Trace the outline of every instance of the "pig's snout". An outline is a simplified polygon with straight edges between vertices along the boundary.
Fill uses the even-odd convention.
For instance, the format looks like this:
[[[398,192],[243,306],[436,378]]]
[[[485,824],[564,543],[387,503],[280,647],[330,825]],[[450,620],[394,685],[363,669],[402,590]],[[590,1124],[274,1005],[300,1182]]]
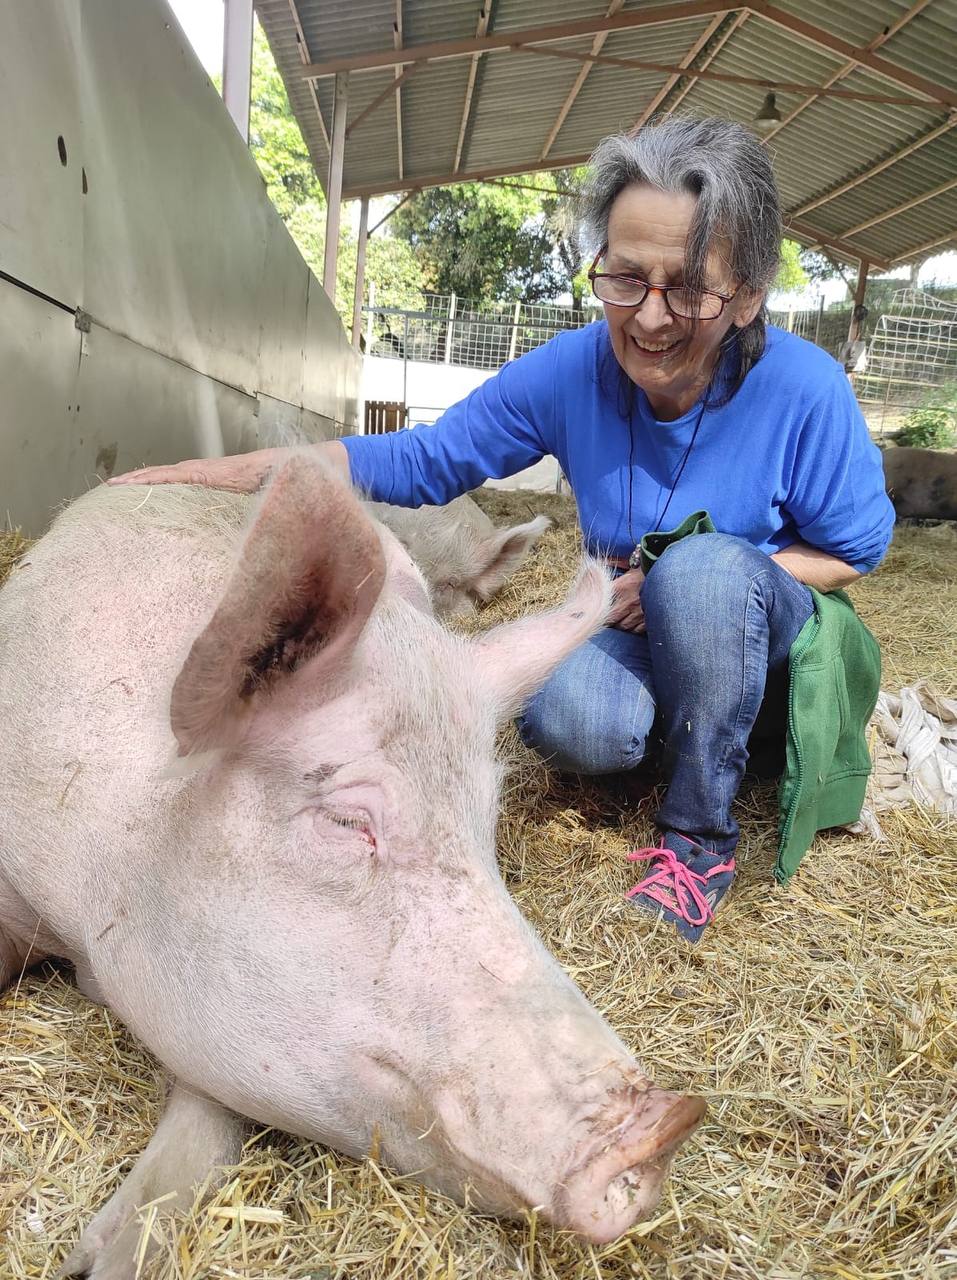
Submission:
[[[638,1221],[650,1215],[656,1205],[673,1153],[700,1123],[706,1110],[704,1099],[653,1088],[632,1092],[632,1104],[626,1117],[586,1147],[561,1183],[549,1216],[556,1225],[573,1230],[592,1243],[601,1245],[615,1240]]]

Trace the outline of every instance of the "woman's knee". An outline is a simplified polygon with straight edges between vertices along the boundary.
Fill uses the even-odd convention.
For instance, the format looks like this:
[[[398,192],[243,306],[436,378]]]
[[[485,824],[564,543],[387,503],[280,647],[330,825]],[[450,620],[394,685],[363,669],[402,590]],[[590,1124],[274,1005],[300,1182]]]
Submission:
[[[641,690],[640,706],[631,708],[631,715],[620,707],[595,696],[595,691],[576,697],[572,690],[551,688],[547,685],[533,698],[516,722],[524,743],[560,771],[586,775],[617,773],[635,767],[643,758],[654,715],[654,706],[648,691]]]
[[[670,546],[650,569],[642,588],[642,603],[646,614],[657,608],[682,609],[701,599],[712,586],[724,592],[732,590],[738,584],[745,586],[759,573],[767,569],[768,559],[763,553],[743,539],[722,533],[706,533],[687,537]]]

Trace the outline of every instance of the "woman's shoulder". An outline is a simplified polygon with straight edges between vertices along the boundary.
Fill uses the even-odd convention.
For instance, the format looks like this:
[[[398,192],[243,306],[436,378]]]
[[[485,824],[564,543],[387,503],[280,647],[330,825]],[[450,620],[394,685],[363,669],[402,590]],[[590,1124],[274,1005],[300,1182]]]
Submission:
[[[769,325],[766,330],[766,342],[764,352],[747,376],[746,383],[751,383],[753,391],[764,395],[767,389],[774,389],[776,396],[785,391],[790,396],[796,396],[805,403],[817,400],[839,384],[846,384],[847,378],[843,367],[824,349],[792,333]]]
[[[546,381],[552,387],[560,383],[565,387],[593,386],[598,382],[599,374],[611,351],[605,321],[600,320],[572,329],[564,330],[504,367],[501,372],[518,383],[534,386]]]

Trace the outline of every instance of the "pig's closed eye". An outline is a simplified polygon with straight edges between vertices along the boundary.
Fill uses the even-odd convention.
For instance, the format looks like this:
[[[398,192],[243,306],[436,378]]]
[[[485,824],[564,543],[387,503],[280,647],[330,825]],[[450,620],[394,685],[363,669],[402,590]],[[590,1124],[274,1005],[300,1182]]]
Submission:
[[[377,845],[377,841],[372,829],[372,822],[369,814],[359,810],[346,812],[326,808],[322,808],[317,811],[317,818],[321,821],[325,821],[333,826],[352,831],[369,846],[371,852],[375,852]]]

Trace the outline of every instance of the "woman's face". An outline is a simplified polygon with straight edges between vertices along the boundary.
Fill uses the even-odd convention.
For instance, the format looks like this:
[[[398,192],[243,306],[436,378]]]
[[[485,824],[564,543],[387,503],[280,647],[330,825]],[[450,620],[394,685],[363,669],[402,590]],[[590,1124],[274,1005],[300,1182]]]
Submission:
[[[627,376],[644,390],[658,418],[679,417],[693,406],[711,377],[722,341],[732,326],[745,327],[760,309],[763,296],[742,288],[716,319],[692,321],[672,315],[662,294],[649,293],[639,308],[603,304],[614,353]],[[608,247],[599,269],[608,273],[633,275],[650,284],[658,286],[683,284],[685,245],[696,206],[696,196],[662,192],[648,185],[638,184],[625,188],[612,205],[608,226]],[[738,288],[726,257],[726,246],[719,240],[709,250],[704,287],[729,296]]]

